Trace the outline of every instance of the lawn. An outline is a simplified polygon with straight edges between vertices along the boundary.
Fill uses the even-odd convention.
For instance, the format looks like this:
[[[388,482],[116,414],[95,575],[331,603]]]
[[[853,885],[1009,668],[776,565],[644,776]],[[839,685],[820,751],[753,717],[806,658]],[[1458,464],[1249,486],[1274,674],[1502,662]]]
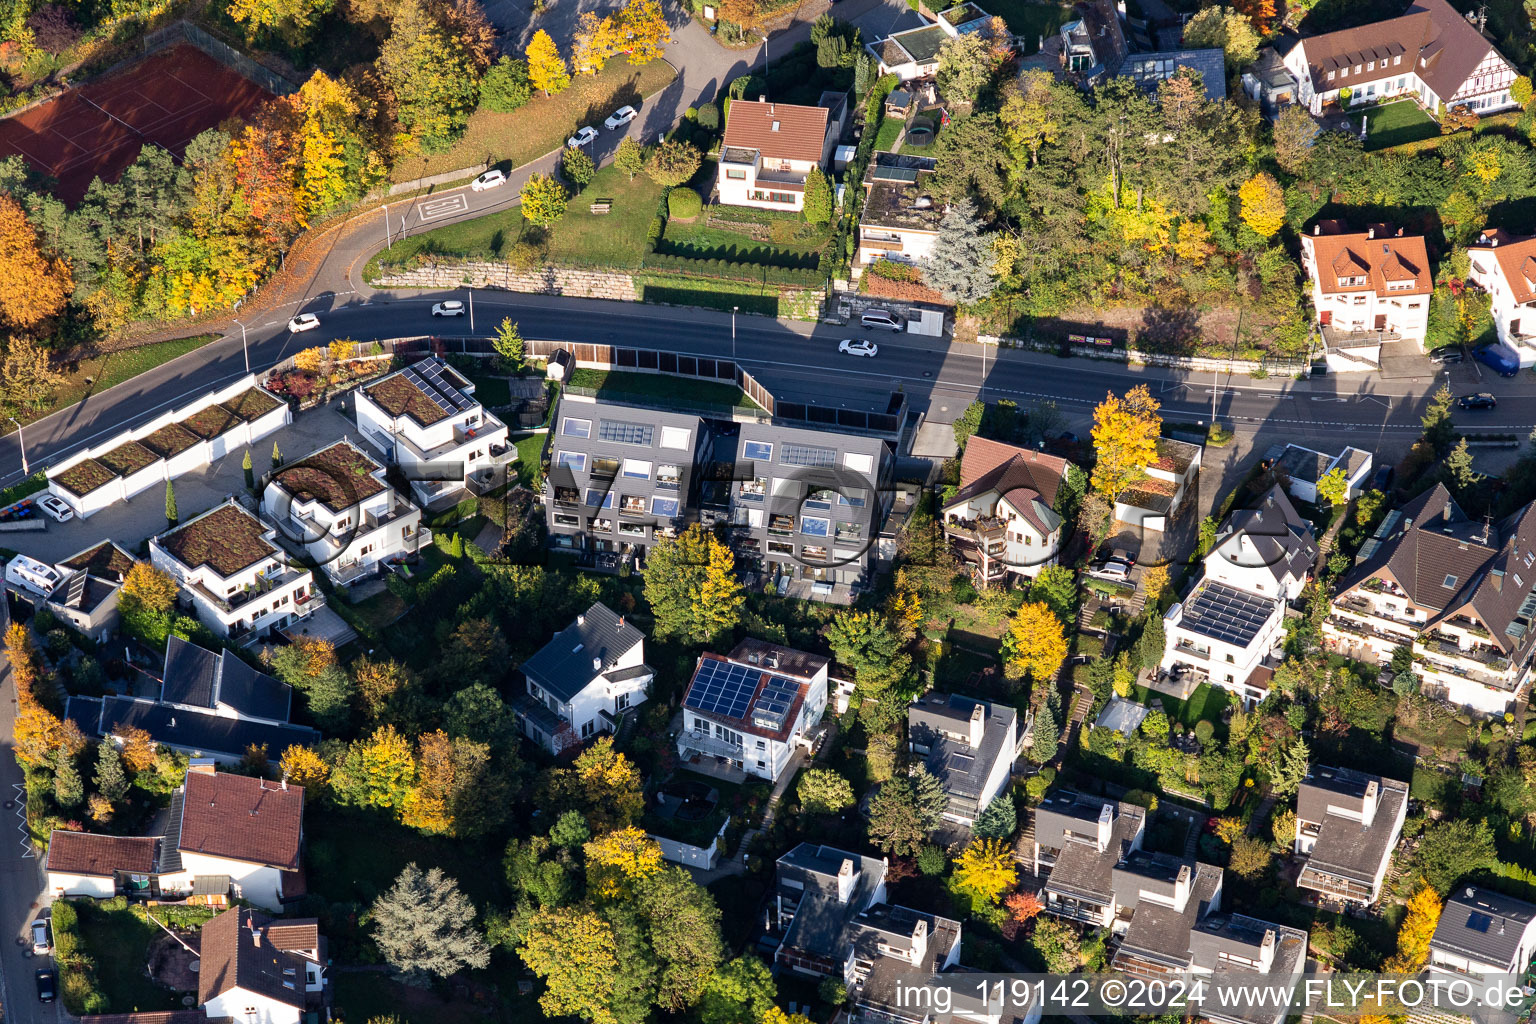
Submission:
[[[657,211],[662,189],[647,176],[640,175],[630,182],[625,174],[610,166],[599,170],[587,189],[572,199],[566,214],[550,228],[547,243],[550,262],[621,268],[639,267],[647,230]],[[377,279],[383,266],[404,266],[419,253],[470,259],[502,259],[530,228],[519,207],[464,222],[443,226],[397,242],[393,247],[372,257],[364,271],[368,281]],[[613,200],[613,209],[608,215],[592,215],[590,204],[599,197]]]
[[[1367,121],[1368,135],[1363,147],[1368,151],[1377,150],[1436,137],[1441,134],[1439,125],[1425,113],[1411,100],[1402,100],[1361,111]]]
[[[883,120],[874,145],[874,151],[879,152],[893,152],[896,142],[905,122],[895,117],[888,117]]]
[[[393,180],[401,182],[478,165],[488,161],[510,170],[557,149],[580,125],[598,126],[614,109],[627,104],[639,107],[643,99],[665,88],[677,75],[665,60],[657,60],[636,68],[626,58],[616,57],[596,76],[577,76],[566,90],[552,97],[537,97],[512,113],[497,113],[481,110],[471,116],[465,133],[448,151],[400,160],[394,169]]]
[[[469,374],[469,380],[475,387],[475,398],[485,407],[494,409],[509,405],[511,401],[509,386],[506,377],[475,374]]]
[[[1201,683],[1186,701],[1180,701],[1166,694],[1140,687],[1136,689],[1134,700],[1146,704],[1155,699],[1161,701],[1164,710],[1172,721],[1181,723],[1187,727],[1192,727],[1200,720],[1208,720],[1218,725],[1223,712],[1232,699],[1226,690]]]
[[[217,339],[219,335],[207,334],[122,350],[80,360],[66,367],[65,382],[54,395],[52,402],[43,408],[20,417],[25,422],[30,422],[77,403],[93,393],[99,393],[180,356],[193,351]]]
[[[537,488],[539,481],[539,471],[542,453],[546,442],[547,434],[533,434],[515,441],[517,456],[514,467],[520,483],[532,489]]]
[[[1072,9],[1070,5],[1036,3],[1025,0],[993,0],[983,6],[988,13],[1003,17],[1013,35],[1024,37],[1025,56],[1038,52],[1040,36],[1055,34],[1063,23],[1072,17]]]
[[[93,960],[98,987],[107,998],[112,1012],[167,1010],[180,1008],[179,996],[155,983],[146,975],[147,951],[152,940],[163,931],[130,908],[109,909],[112,905],[80,901],[75,903],[79,916],[79,930],[83,953]]]
[[[598,396],[632,396],[639,399],[684,401],[688,403],[755,410],[761,408],[739,388],[732,384],[679,377],[670,375],[586,369],[576,369],[568,383],[569,387],[586,388],[597,392]]]
[[[810,225],[801,215],[736,207],[710,207],[704,216],[692,222],[668,221],[658,252],[699,259],[718,259],[765,266],[814,269],[819,263],[821,251],[830,236],[830,225]]]

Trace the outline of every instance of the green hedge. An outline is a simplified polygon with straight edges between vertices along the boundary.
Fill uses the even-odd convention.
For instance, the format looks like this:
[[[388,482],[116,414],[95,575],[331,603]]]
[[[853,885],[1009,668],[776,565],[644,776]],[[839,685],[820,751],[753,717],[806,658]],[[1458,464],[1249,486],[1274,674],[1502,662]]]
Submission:
[[[702,200],[699,193],[690,188],[680,187],[671,190],[668,197],[668,217],[676,219],[690,219],[699,216],[702,209]]]
[[[98,987],[90,959],[82,955],[77,912],[70,901],[59,901],[52,905],[50,928],[54,945],[54,958],[60,973],[59,983],[60,995],[69,1013],[75,1016],[104,1013],[109,1007],[108,1000]]]
[[[825,273],[819,270],[772,267],[715,259],[704,260],[652,252],[643,257],[641,265],[644,270],[682,277],[747,283],[810,288],[822,286],[826,279]]]

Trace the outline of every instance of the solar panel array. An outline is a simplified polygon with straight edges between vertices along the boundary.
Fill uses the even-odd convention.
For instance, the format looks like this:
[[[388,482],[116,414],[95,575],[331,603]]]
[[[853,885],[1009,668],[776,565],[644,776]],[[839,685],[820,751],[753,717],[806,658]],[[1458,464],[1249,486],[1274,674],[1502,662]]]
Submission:
[[[1487,933],[1489,931],[1492,923],[1492,918],[1487,914],[1480,912],[1471,912],[1468,917],[1466,927],[1470,930]]]
[[[918,176],[918,169],[909,167],[895,167],[877,166],[873,171],[873,180],[892,182],[915,183]]]
[[[1273,601],[1218,583],[1211,583],[1204,587],[1185,608],[1182,626],[1196,633],[1240,647],[1245,647],[1257,634],[1271,613]]]
[[[702,661],[689,690],[686,705],[696,710],[739,720],[744,717],[762,675],[755,669],[711,659]]]
[[[785,677],[774,676],[770,678],[767,684],[753,706],[753,722],[760,727],[777,731],[782,727],[798,693],[799,686]]]
[[[445,377],[446,366],[433,358],[414,364],[402,371],[402,375],[443,410],[448,415],[473,409],[476,403]]]
[[[605,419],[599,422],[598,437],[601,440],[639,446],[651,446],[654,434],[653,425]]]
[[[836,449],[793,444],[783,444],[779,462],[783,464],[802,466],[833,466],[836,460]]]

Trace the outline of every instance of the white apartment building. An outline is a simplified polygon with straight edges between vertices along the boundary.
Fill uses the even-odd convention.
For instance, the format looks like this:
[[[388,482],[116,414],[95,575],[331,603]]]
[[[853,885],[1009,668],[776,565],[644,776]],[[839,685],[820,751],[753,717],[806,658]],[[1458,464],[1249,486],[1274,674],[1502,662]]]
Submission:
[[[1385,225],[1371,225],[1363,232],[1349,232],[1339,221],[1320,221],[1302,239],[1302,266],[1312,286],[1312,302],[1329,348],[1345,345],[1351,335],[1370,335],[1372,340],[1400,338],[1423,342],[1426,333],[1429,299],[1434,287],[1423,237],[1406,235]]]
[[[479,473],[511,461],[516,454],[508,445],[508,427],[488,412],[474,396],[474,385],[436,356],[403,368],[363,387],[355,393],[356,423],[365,438],[402,469],[419,501],[428,506],[455,500]]]
[[[600,734],[614,732],[623,713],[645,701],[655,671],[644,662],[644,634],[602,603],[595,603],[522,665],[527,690],[512,702],[526,736],[554,754]]]
[[[1481,115],[1516,106],[1508,91],[1518,72],[1476,27],[1444,0],[1415,0],[1402,16],[1300,40],[1284,55],[1284,68],[1296,82],[1295,98],[1317,116],[1331,103],[1355,108],[1398,98],[1411,98],[1433,117],[1443,109],[1465,107]]]
[[[284,552],[273,543],[275,532],[232,499],[149,541],[150,562],[174,577],[198,618],[215,634],[236,642],[259,638],[309,615],[325,598],[314,588],[311,570],[292,566]]]
[[[677,752],[684,764],[704,757],[770,781],[777,781],[788,765],[796,749],[811,750],[811,732],[819,724],[827,703],[828,659],[749,637],[724,657],[707,652],[699,658],[684,701],[684,727],[677,737]]]
[[[1499,343],[1523,368],[1536,365],[1536,237],[1515,237],[1500,229],[1490,229],[1481,235],[1476,246],[1469,247],[1470,264],[1469,278],[1488,294]]]
[[[1285,607],[1300,596],[1318,552],[1308,523],[1297,514],[1281,486],[1275,484],[1255,508],[1233,512],[1219,529],[1217,543],[1204,561],[1202,576],[1186,599],[1173,605],[1164,616],[1165,650],[1159,670],[1176,677],[1191,675],[1235,693],[1248,707],[1267,696],[1268,685],[1284,635]]]
[[[1333,898],[1368,905],[1378,898],[1407,814],[1408,783],[1347,769],[1313,765],[1297,792],[1295,853],[1307,858],[1296,885]]]
[[[809,173],[826,164],[839,136],[847,98],[838,94],[823,95],[822,103],[832,102],[835,110],[825,105],[811,106],[736,99],[730,105],[717,174],[718,197],[722,205],[750,206],[764,209],[797,212],[804,208],[804,194]]]
[[[1387,517],[1357,557],[1357,566],[1342,579],[1322,631],[1330,650],[1384,666],[1398,647],[1412,648],[1414,670],[1425,694],[1482,715],[1503,716],[1521,697],[1529,683],[1536,608],[1536,505],[1529,505],[1499,523],[1469,519],[1440,483]]]
[[[959,490],[942,508],[942,528],[959,558],[968,564],[978,582],[984,586],[1003,582],[1009,575],[1026,579],[1036,576],[1044,566],[1055,565],[1062,538],[1063,521],[1053,506],[1070,464],[1064,459],[973,435],[962,454]]]
[[[387,561],[415,554],[432,535],[420,525],[421,509],[394,491],[385,481],[385,469],[349,440],[339,441],[273,471],[263,493],[263,513],[291,540],[300,545],[333,582],[347,585],[372,575]]]
[[[992,801],[1004,793],[1022,745],[1015,708],[954,694],[929,691],[908,708],[908,746],[916,762],[921,761],[942,785],[947,799],[945,819],[970,827]]]

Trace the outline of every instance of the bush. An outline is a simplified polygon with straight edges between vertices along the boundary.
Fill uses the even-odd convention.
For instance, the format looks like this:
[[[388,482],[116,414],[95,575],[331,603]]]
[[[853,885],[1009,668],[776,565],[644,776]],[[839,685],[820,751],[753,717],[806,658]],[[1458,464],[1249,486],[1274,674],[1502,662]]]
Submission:
[[[651,222],[648,228],[644,247],[647,257],[652,255],[663,234],[665,226],[665,218],[658,214]]]
[[[1210,721],[1202,719],[1195,724],[1194,731],[1197,741],[1204,745],[1210,742],[1214,734],[1214,725]]]
[[[667,199],[668,207],[668,217],[674,219],[689,220],[698,217],[702,210],[702,200],[699,193],[690,188],[679,187],[671,189]]]
[[[704,103],[697,108],[697,123],[707,129],[714,130],[718,128],[720,121],[720,112],[714,103]]]
[[[919,851],[916,861],[918,869],[926,876],[935,877],[943,874],[948,865],[948,858],[941,847],[930,844],[925,846]]]
[[[522,106],[530,99],[532,92],[526,60],[503,56],[487,72],[481,80],[480,95],[481,108],[493,112],[508,113]]]

